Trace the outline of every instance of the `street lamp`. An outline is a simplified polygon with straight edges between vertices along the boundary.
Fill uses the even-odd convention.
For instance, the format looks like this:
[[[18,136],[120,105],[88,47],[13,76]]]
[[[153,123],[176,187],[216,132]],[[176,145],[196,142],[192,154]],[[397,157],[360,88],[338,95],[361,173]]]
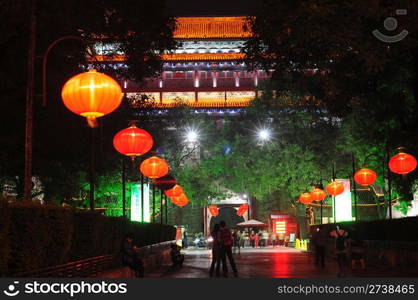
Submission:
[[[36,48],[37,15],[37,0],[32,0],[30,4],[29,25],[30,28],[29,33],[29,43],[27,59],[27,74],[26,97],[25,128],[25,152],[24,185],[24,200],[27,201],[31,200],[32,174],[33,131],[33,112],[34,92],[35,70]],[[62,41],[70,39],[79,40],[86,43],[85,39],[78,36],[68,35],[57,39],[50,44],[42,57],[42,83],[43,105],[46,106],[46,73],[47,61],[49,53],[55,46]]]
[[[30,6],[30,20],[29,43],[27,59],[27,74],[26,97],[25,128],[25,151],[24,174],[24,201],[31,201],[32,177],[33,129],[33,112],[34,92],[35,70],[36,48],[37,13],[36,15],[37,5],[37,0],[32,0]],[[50,44],[42,57],[42,69],[43,81],[42,85],[43,89],[43,104],[45,107],[46,101],[46,70],[48,54],[55,45],[64,40],[73,39],[77,39],[85,42],[83,38],[76,36],[64,36],[54,41]]]
[[[67,81],[63,87],[61,94],[64,105],[71,111],[86,118],[88,125],[92,128],[90,170],[90,208],[94,210],[94,162],[95,158],[94,151],[94,128],[98,126],[97,119],[112,112],[118,108],[122,101],[122,90],[118,82],[106,74],[100,73],[91,68],[88,72],[84,72],[74,76]]]
[[[198,130],[192,129],[194,128],[189,128],[188,130],[187,128],[185,135],[185,139],[186,143],[191,144],[195,144],[197,143],[199,139],[199,135],[197,131]]]
[[[258,137],[261,142],[266,142],[270,140],[271,138],[271,133],[269,129],[260,129],[258,132]]]

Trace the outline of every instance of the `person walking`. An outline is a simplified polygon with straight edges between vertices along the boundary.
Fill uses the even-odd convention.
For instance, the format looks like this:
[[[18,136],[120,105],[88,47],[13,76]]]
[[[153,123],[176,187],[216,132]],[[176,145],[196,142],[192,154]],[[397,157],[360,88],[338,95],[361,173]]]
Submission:
[[[312,237],[312,244],[314,245],[315,249],[315,265],[320,267],[323,268],[325,267],[325,255],[326,237],[325,232],[318,227],[317,227]]]
[[[335,230],[330,233],[331,236],[335,238],[335,251],[339,268],[339,272],[338,276],[340,277],[344,275],[347,264],[347,239],[348,233],[337,225]]]
[[[227,270],[226,257],[227,257],[234,273],[234,277],[238,275],[238,271],[232,254],[232,245],[233,241],[231,232],[230,230],[226,228],[226,224],[223,220],[220,223],[220,229],[218,233],[218,239],[220,242],[221,256],[223,271],[224,276],[227,277],[228,269]]]
[[[270,236],[270,243],[273,247],[274,248],[277,244],[277,234],[273,232],[272,232]]]
[[[216,266],[216,275],[220,277],[220,273],[221,253],[221,249],[220,241],[218,237],[219,229],[220,231],[220,226],[219,224],[215,224],[213,229],[211,233],[211,236],[213,240],[212,247],[212,259],[209,274],[212,277]]]
[[[364,271],[366,268],[365,264],[364,255],[365,250],[364,243],[362,240],[358,239],[353,239],[349,241],[349,246],[351,261],[351,269],[353,272],[356,268],[356,262],[359,262],[362,270]]]
[[[244,230],[242,233],[242,238],[241,236],[242,244],[241,242],[242,248],[249,247],[250,247],[250,241],[249,234],[248,232]]]
[[[250,245],[253,249],[255,246],[255,237],[256,233],[255,235],[254,231],[251,231],[250,236]]]
[[[261,237],[262,239],[262,246],[265,247],[269,246],[269,232],[268,234],[267,230],[263,230],[262,233]]]
[[[188,248],[188,237],[187,230],[185,227],[183,235],[182,244],[183,248],[186,249]]]
[[[260,234],[258,232],[254,234],[254,247],[257,248],[259,247]]]
[[[241,243],[241,237],[242,239],[240,232],[236,229],[235,229],[233,234],[234,250],[236,252],[240,253]]]
[[[122,270],[122,277],[125,278],[129,278],[134,276],[134,271],[133,269],[134,265],[134,261],[135,251],[133,243],[133,235],[131,234],[126,234],[122,242],[121,243],[121,252],[123,269]]]

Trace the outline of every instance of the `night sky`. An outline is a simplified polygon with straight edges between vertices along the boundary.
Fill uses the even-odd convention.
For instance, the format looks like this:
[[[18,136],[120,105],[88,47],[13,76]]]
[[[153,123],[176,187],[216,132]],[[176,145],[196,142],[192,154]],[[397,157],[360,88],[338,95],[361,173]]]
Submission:
[[[253,10],[254,12],[254,6],[258,0],[208,0],[204,1],[198,0],[166,0],[168,8],[172,15],[179,16],[205,16],[228,15],[250,15]]]

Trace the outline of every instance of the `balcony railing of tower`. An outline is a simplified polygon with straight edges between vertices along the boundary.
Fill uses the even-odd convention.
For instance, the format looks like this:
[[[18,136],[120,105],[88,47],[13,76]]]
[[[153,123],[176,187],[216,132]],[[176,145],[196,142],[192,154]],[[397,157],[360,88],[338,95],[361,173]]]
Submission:
[[[181,104],[175,103],[156,103],[154,107],[156,109],[170,109],[182,107],[200,108],[204,108],[208,109],[209,108],[216,109],[214,108],[225,109],[242,108],[250,106],[252,100],[247,101],[240,101],[218,102],[208,102],[200,103],[202,102],[180,103]],[[281,103],[276,106],[280,107],[296,107],[303,106],[307,105],[301,102],[297,103],[289,103],[287,104]],[[134,109],[135,107],[133,104],[132,106]]]
[[[175,108],[185,106],[196,108],[240,108],[248,106],[258,95],[261,95],[262,91],[242,91],[238,92],[214,92],[188,92],[178,93],[174,92],[160,93],[128,93],[128,101],[133,108],[137,107],[136,100],[144,97],[149,99],[152,103],[152,107],[161,109],[168,108]],[[273,99],[273,103],[272,106],[281,107],[292,107],[321,106],[321,102],[313,96],[307,96],[306,97],[298,99],[291,97],[282,97]]]
[[[238,116],[242,114],[243,112],[243,107],[239,107],[235,108],[234,107],[228,108],[221,107],[215,108],[209,107],[205,108],[201,108],[197,107],[192,109],[191,112],[195,114],[203,114],[211,116],[222,116],[226,115],[233,116]],[[171,108],[161,108],[155,107],[150,113],[156,117],[161,116],[165,116],[170,113]],[[134,110],[133,115],[135,115],[135,111]],[[140,114],[137,115],[140,116]]]
[[[197,70],[204,71],[213,71],[211,72],[219,71],[217,72],[233,70],[238,71],[246,71],[247,67],[244,62],[228,61],[222,62],[170,62],[172,63],[164,62],[163,65],[163,71],[172,71],[176,72]]]
[[[202,61],[237,61],[245,59],[245,54],[243,53],[229,52],[231,53],[178,53],[160,54],[162,61],[176,61],[180,62],[195,61],[197,62]],[[125,55],[121,54],[114,55],[96,55],[94,60],[100,62],[122,62],[126,60]]]
[[[200,69],[196,70],[190,70],[186,71],[180,70],[164,70],[162,77],[165,80],[178,80],[191,79],[197,76],[201,79],[218,78],[234,78],[238,77],[242,79],[247,78],[253,78],[256,76],[259,78],[269,78],[271,74],[263,70],[249,71],[245,69],[231,70],[203,70]],[[197,71],[197,75],[195,72],[193,71]]]
[[[200,79],[197,87],[195,80],[191,79],[168,79],[161,81],[158,79],[148,80],[144,86],[138,87],[132,86],[128,86],[127,90],[131,92],[140,91],[163,91],[161,92],[168,91],[220,91],[229,90],[238,91],[243,90],[254,89],[257,87],[253,78],[242,78],[239,82],[239,86],[234,78],[219,78],[214,87],[213,79]],[[263,82],[267,78],[263,78],[258,81]]]

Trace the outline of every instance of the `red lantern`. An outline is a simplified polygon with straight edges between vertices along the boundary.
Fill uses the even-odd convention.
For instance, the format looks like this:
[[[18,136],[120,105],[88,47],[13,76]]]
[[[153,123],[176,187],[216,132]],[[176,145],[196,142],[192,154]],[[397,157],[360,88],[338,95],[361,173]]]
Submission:
[[[122,99],[122,90],[119,84],[114,79],[107,75],[98,72],[94,69],[90,69],[89,71],[74,76],[67,81],[63,87],[61,93],[64,105],[71,111],[85,117],[90,121],[110,113],[117,109],[121,103]]]
[[[303,203],[304,204],[309,204],[313,201],[311,197],[311,194],[307,192],[303,193],[302,193],[299,198],[299,202]]]
[[[311,192],[310,194],[313,201],[322,201],[326,196],[326,192],[319,188],[314,188]]]
[[[417,166],[417,161],[414,156],[411,155],[403,152],[400,152],[391,158],[389,162],[389,167],[392,172],[398,174],[407,174],[414,170]]]
[[[178,196],[170,197],[170,201],[171,200],[173,204],[177,205],[177,204],[181,199],[181,198],[185,196],[185,195],[183,192],[182,194]]]
[[[143,175],[150,178],[159,178],[168,174],[169,169],[168,165],[165,160],[156,156],[153,156],[143,161],[140,166],[140,170]]]
[[[155,184],[158,189],[165,190],[172,189],[176,184],[177,183],[175,178],[173,176],[169,175],[165,175],[165,176],[158,178],[156,178],[152,180],[153,184]]]
[[[182,207],[188,204],[189,201],[186,195],[184,193],[177,197],[174,197],[170,198],[173,203],[178,206]]]
[[[173,197],[177,197],[181,195],[183,192],[183,188],[179,185],[176,184],[174,187],[163,192],[170,198]]]
[[[216,217],[217,215],[218,217],[219,212],[218,207],[215,205],[209,205],[208,208],[212,216]]]
[[[114,146],[117,151],[124,155],[132,157],[133,159],[137,156],[142,155],[146,153],[152,148],[153,144],[153,139],[151,135],[146,131],[138,128],[134,124],[130,127],[120,131],[114,136],[113,143]]]
[[[327,193],[333,196],[336,196],[342,194],[344,191],[344,185],[340,182],[332,181],[334,182],[329,183],[326,187],[326,189]]]
[[[249,207],[248,204],[242,204],[237,211],[237,215],[240,216],[244,215],[247,211]]]
[[[377,173],[370,169],[364,168],[355,172],[354,177],[355,182],[360,185],[364,186],[368,186],[372,184],[376,181],[377,177]]]
[[[189,202],[188,198],[185,196],[185,198],[177,203],[177,206],[181,207],[186,206]]]

